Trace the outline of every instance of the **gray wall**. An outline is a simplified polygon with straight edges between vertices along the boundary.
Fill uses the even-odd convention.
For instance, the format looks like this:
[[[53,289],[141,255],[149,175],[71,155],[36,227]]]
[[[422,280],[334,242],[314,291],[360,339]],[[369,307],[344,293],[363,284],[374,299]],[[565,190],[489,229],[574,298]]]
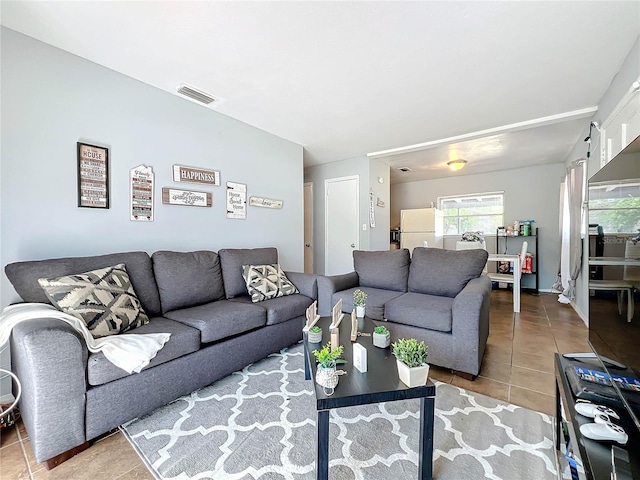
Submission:
[[[566,169],[562,163],[557,163],[533,167],[521,168],[483,174],[450,177],[441,179],[395,184],[391,186],[391,226],[400,226],[400,209],[427,207],[432,202],[437,205],[437,196],[456,195],[497,191],[504,191],[504,224],[512,224],[514,220],[535,219],[534,227],[540,228],[539,245],[539,280],[540,290],[550,290],[557,276],[559,260],[560,245],[558,233],[560,181]],[[457,238],[446,237],[444,247],[454,249]],[[495,250],[495,239],[487,238],[487,247],[490,252]]]
[[[131,250],[153,251],[160,249],[184,251],[230,247],[277,246],[284,269],[303,271],[303,170],[302,147],[211,110],[2,27],[2,64],[1,251],[2,266],[14,261],[97,254]],[[111,209],[94,209],[77,207],[77,140],[109,147]],[[155,221],[150,223],[130,222],[129,217],[129,169],[140,164],[152,165],[156,176],[155,197]],[[283,210],[247,207],[247,220],[233,220],[225,218],[225,185],[228,180],[247,184],[248,194],[284,200]],[[223,186],[211,187],[172,182],[172,164],[180,164],[220,170]],[[162,205],[161,190],[164,186],[213,192],[213,208]],[[2,274],[1,306],[17,300],[17,295]]]
[[[359,179],[359,250],[389,250],[389,181],[390,175],[389,166],[380,160],[369,160],[366,156],[319,165],[311,166],[304,169],[304,182],[313,182],[314,202],[313,214],[314,218],[314,273],[323,275],[325,271],[325,206],[324,202],[325,190],[324,180],[335,178],[358,175]],[[369,225],[369,193],[370,189],[385,203],[386,207],[375,207],[375,213],[376,227],[372,229]],[[366,223],[368,229],[364,232],[361,226]],[[378,183],[378,176],[383,178],[383,184]]]
[[[616,76],[612,80],[611,85],[599,103],[598,110],[591,119],[602,125],[628,91],[634,81],[640,79],[640,36],[639,36]],[[581,273],[576,281],[576,297],[573,306],[582,318],[587,321],[589,304],[588,281],[588,263],[583,260]],[[592,177],[600,168],[600,143],[599,134],[594,130],[592,134],[592,153],[588,165],[588,178]],[[567,165],[573,160],[586,157],[587,146],[583,141],[589,130],[589,122],[585,121],[585,128],[574,148],[566,160]],[[588,238],[586,238],[583,245],[585,259],[588,254]]]

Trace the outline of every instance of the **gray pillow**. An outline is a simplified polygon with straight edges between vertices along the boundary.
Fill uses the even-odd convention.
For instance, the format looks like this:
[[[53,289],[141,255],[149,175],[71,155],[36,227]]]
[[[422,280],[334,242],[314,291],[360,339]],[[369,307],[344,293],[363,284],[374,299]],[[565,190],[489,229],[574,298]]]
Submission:
[[[221,249],[218,253],[220,257],[225,292],[227,300],[228,299],[249,294],[246,285],[243,275],[243,265],[253,265],[274,264],[278,264],[278,253],[276,247],[264,247],[266,248],[244,249]]]
[[[455,297],[466,285],[472,279],[480,276],[488,258],[488,251],[481,249],[477,249],[457,251],[432,248],[417,247],[413,249],[408,285],[409,291],[419,293],[442,296]]]
[[[179,252],[169,251],[159,251],[152,254],[153,268],[159,292],[163,312],[199,305],[219,300],[224,298],[224,290],[219,255],[212,251]]]
[[[354,264],[354,268],[359,277],[359,286],[377,288],[403,292],[407,292],[407,284],[409,273],[410,255],[408,249],[399,249],[401,250],[378,251],[362,251],[356,250],[353,252]]]

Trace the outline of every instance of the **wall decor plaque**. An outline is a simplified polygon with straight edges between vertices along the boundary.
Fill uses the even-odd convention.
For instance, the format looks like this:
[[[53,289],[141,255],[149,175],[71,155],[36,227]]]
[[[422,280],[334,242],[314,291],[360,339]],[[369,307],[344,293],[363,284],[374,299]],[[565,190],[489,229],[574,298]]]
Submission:
[[[246,185],[232,182],[227,182],[227,218],[234,219],[246,219]]]
[[[148,222],[153,221],[154,209],[153,210],[154,180],[154,173],[152,167],[148,167],[144,165],[140,165],[130,170],[130,220]]]
[[[218,186],[220,185],[220,172],[218,171],[179,165],[173,165],[173,180],[177,182],[183,182],[204,184]]]
[[[167,187],[163,187],[162,192],[162,200],[163,204],[191,206],[206,207],[212,207],[212,194],[209,192],[205,192],[175,189]]]
[[[109,182],[108,159],[108,148],[94,145],[87,144],[82,142],[77,142],[78,180],[78,207],[101,208],[109,209]]]
[[[262,207],[276,209],[282,209],[283,205],[283,200],[278,200],[259,197],[252,196],[249,200],[249,205],[252,206]]]

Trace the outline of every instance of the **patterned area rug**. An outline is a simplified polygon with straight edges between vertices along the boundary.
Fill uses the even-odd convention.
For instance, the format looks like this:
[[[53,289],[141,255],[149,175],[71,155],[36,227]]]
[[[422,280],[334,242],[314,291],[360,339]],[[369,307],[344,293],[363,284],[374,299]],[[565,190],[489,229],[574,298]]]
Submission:
[[[315,479],[315,403],[311,382],[304,380],[302,344],[298,344],[140,418],[123,425],[122,430],[157,479],[300,480]],[[557,479],[551,417],[446,384],[437,382],[434,440],[434,478],[439,480],[484,479]],[[330,417],[330,478],[338,480],[397,480],[417,478],[419,400],[408,400],[332,410]]]

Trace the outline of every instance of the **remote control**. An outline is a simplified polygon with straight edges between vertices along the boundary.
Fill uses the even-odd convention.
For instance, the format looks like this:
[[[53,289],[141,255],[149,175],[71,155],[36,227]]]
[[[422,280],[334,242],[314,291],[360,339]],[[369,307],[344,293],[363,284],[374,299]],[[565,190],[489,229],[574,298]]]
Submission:
[[[576,412],[583,416],[590,418],[594,418],[598,414],[603,414],[615,419],[619,419],[618,414],[612,409],[606,406],[598,405],[586,402],[579,402],[575,404],[575,408]]]
[[[611,423],[588,423],[580,426],[580,432],[586,437],[594,440],[603,441],[614,441],[622,445],[626,444],[628,440],[628,436],[622,427]]]

